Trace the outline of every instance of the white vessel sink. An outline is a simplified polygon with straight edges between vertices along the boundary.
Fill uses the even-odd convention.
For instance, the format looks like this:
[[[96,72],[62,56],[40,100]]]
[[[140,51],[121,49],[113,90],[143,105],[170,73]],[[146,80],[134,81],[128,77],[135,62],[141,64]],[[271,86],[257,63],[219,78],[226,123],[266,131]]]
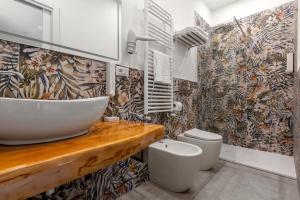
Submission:
[[[73,100],[45,100],[23,99],[0,98],[0,144],[9,145],[16,145],[40,143],[54,141],[82,135],[88,132],[88,128],[95,122],[102,117],[108,104],[109,97],[98,97],[94,98]]]

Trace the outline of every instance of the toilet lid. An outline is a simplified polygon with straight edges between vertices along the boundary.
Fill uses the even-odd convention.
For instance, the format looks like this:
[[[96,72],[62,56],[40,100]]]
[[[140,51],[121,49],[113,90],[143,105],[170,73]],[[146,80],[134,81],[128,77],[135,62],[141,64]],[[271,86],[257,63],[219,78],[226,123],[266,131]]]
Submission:
[[[204,140],[211,141],[217,141],[222,140],[222,136],[217,134],[201,130],[195,128],[193,129],[187,131],[186,130],[184,134],[186,137],[190,137]]]

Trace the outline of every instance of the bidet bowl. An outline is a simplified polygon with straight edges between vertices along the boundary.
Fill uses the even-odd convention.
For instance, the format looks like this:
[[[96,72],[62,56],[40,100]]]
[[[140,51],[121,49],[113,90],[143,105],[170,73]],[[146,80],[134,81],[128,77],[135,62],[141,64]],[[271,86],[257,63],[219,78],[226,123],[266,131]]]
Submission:
[[[0,98],[0,144],[9,145],[16,145],[40,143],[54,141],[73,137],[85,134],[91,125],[102,117],[108,104],[109,97],[96,97],[96,98],[68,100],[46,100],[24,99]]]
[[[149,146],[148,153],[148,157],[149,175],[150,181],[163,187],[171,191],[176,192],[182,192],[186,191],[191,188],[196,177],[199,169],[199,163],[202,152],[201,148],[197,146],[190,144],[182,142],[172,140],[168,139],[164,139],[159,142],[154,143]]]

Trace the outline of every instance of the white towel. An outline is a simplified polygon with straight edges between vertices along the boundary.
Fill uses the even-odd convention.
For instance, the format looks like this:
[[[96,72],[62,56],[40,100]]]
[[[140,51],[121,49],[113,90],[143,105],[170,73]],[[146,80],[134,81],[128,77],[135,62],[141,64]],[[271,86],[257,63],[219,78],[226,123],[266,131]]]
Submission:
[[[154,53],[153,57],[154,59],[153,67],[154,69],[154,81],[157,82],[165,83],[169,84],[173,83],[171,82],[170,65],[170,57],[167,55],[157,51],[153,51]]]

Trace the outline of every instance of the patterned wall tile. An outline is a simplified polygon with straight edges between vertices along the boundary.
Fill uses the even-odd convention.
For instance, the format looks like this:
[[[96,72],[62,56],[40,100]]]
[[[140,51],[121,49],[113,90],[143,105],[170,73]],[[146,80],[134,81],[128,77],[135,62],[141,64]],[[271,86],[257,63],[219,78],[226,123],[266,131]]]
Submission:
[[[110,102],[107,110],[105,114],[107,116],[117,116],[122,119],[127,120],[139,121],[142,119],[138,116],[144,114],[144,84],[143,71],[135,69],[129,68],[129,77],[123,76],[116,76],[116,95],[112,98]]]
[[[146,181],[148,181],[148,170],[147,165],[136,161],[132,159],[126,159],[115,164],[107,168],[101,170],[95,173],[87,175],[69,183],[65,184],[45,193],[43,193],[28,199],[31,200],[58,200],[60,199],[65,200],[69,199],[84,200],[107,200],[116,199],[123,194],[128,192],[134,188],[142,184]]]
[[[201,97],[199,99],[202,105],[200,108],[200,115],[202,119],[199,123],[199,127],[203,129],[223,134],[225,143],[266,151],[275,152],[287,155],[293,155],[293,136],[292,132],[293,108],[293,75],[285,73],[287,53],[294,52],[295,30],[295,6],[293,2],[268,10],[244,18],[240,20],[241,25],[246,34],[246,38],[238,28],[237,24],[233,22],[213,27],[210,32],[211,38],[210,44],[199,49],[199,81]]]
[[[129,72],[130,82],[130,90],[131,106],[130,111],[131,115],[130,120],[131,120],[137,121],[141,119],[137,116],[139,115],[143,115],[144,113],[144,72],[140,70],[132,69],[131,68]]]
[[[208,31],[210,29],[210,25],[201,17],[199,13],[195,11],[194,14],[195,18],[193,19],[195,19],[195,23],[193,23],[197,26],[198,26],[204,30]]]
[[[1,63],[1,69],[18,71],[24,75],[25,79],[19,82],[15,76],[1,76],[1,82],[0,93],[2,97],[20,98],[43,99],[72,99],[96,97],[105,95],[106,89],[106,79],[105,75],[106,67],[104,62],[97,61],[80,57],[43,49],[25,45],[21,45],[1,40],[0,45],[1,55],[0,59]]]
[[[162,113],[161,123],[165,126],[167,136],[176,140],[176,136],[182,133],[187,130],[197,127],[198,111],[198,85],[197,83],[186,80],[174,78],[174,101],[180,101],[183,105],[183,111],[175,113],[175,117],[169,113]]]
[[[130,101],[130,81],[128,77],[118,76],[116,76],[116,81],[115,96],[111,98],[107,109],[105,113],[105,116],[117,116],[123,119],[128,119],[128,114],[130,113],[126,112],[129,110],[131,102]]]
[[[162,113],[152,114],[148,115],[153,119],[149,122],[165,125],[165,134],[169,137],[176,139],[176,135],[177,135],[188,129],[195,128],[197,124],[198,112],[198,104],[197,100],[198,94],[198,87],[197,83],[185,80],[179,79],[174,78],[174,100],[179,101],[183,103],[183,111],[175,114],[177,116],[171,116],[170,113]],[[111,116],[114,114],[118,116],[122,119],[137,121],[143,121],[142,115],[144,115],[144,76],[143,71],[129,68],[129,77],[117,76],[116,79],[116,96],[112,98],[109,106],[105,114],[107,116]]]
[[[19,60],[19,45],[15,43],[2,40],[0,40],[0,70],[13,71],[19,71],[19,64],[18,66]],[[16,77],[0,76],[0,96],[3,97],[17,97],[21,96],[21,93],[19,87],[19,81]]]
[[[106,78],[105,75],[106,68],[105,63],[75,56],[33,47],[21,45],[20,50],[20,70],[25,77],[24,81],[21,85],[23,92],[25,98],[52,99],[73,99],[95,97],[105,95]]]

